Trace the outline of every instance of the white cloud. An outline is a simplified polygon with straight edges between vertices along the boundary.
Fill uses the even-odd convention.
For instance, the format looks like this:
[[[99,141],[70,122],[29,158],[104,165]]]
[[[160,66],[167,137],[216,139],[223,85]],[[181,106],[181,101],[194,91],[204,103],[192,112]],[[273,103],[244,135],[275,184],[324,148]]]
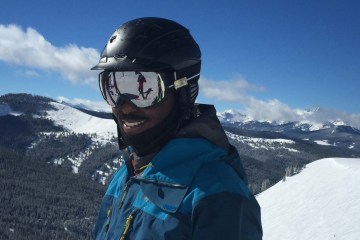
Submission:
[[[250,116],[254,119],[260,120],[279,121],[298,121],[300,115],[296,113],[297,111],[291,108],[287,105],[276,99],[273,99],[266,101],[255,99],[254,97],[248,96],[244,102],[245,108],[245,113]]]
[[[237,103],[245,109],[245,114],[256,120],[285,121],[285,120],[289,121],[296,120],[298,117],[295,110],[291,109],[290,107],[276,99],[265,101],[257,99],[249,94],[252,92],[261,92],[265,91],[265,87],[252,84],[241,77],[231,80],[218,80],[216,81],[207,79],[202,77],[199,82],[200,88],[200,92],[205,98],[214,99],[218,101],[231,102]]]
[[[247,94],[248,91],[264,91],[265,89],[264,87],[251,84],[244,79],[240,77],[236,79],[232,80],[221,80],[217,81],[211,80],[201,77],[199,82],[200,88],[201,93],[207,98],[214,98],[219,101],[236,102],[240,102],[244,101],[249,97]]]
[[[83,84],[96,85],[97,73],[89,69],[98,62],[99,57],[99,53],[96,49],[90,48],[80,47],[74,44],[70,44],[63,47],[54,46],[49,42],[39,33],[34,28],[28,28],[24,30],[20,27],[16,25],[0,25],[0,60],[8,63],[54,72],[59,74],[64,78],[76,84]]]
[[[40,74],[37,72],[33,70],[18,70],[17,69],[16,74],[20,76],[24,76],[29,78],[40,77]]]
[[[314,111],[309,111],[302,109],[295,109],[282,102],[277,99],[263,100],[258,99],[251,95],[251,92],[255,92],[264,91],[266,87],[254,85],[242,78],[240,78],[233,80],[221,80],[217,81],[209,80],[205,78],[201,78],[199,82],[200,86],[200,94],[204,97],[210,99],[214,99],[218,101],[233,103],[237,103],[240,108],[245,110],[242,112],[252,119],[262,121],[268,121],[287,122],[291,121],[298,122],[306,122],[314,124],[321,124],[327,122],[341,121],[348,125],[358,128],[360,128],[360,114],[351,114],[323,108],[319,108]]]

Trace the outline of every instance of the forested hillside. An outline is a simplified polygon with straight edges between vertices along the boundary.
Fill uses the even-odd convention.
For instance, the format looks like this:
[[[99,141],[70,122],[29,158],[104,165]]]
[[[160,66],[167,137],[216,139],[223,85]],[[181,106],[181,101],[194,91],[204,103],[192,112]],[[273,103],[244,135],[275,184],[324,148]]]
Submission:
[[[0,146],[0,217],[0,239],[90,239],[93,226],[99,203],[104,192],[104,186],[81,175],[75,175],[63,168],[59,167],[56,168],[51,164],[34,159],[24,158],[22,154],[11,149]]]
[[[39,97],[35,99],[28,95],[20,95],[18,101],[13,101],[13,96],[2,96],[0,100],[7,100],[12,103],[11,107],[15,111],[26,113],[18,116],[8,115],[0,116],[0,217],[0,239],[90,239],[98,207],[106,187],[96,181],[91,181],[88,176],[79,174],[75,175],[70,171],[71,167],[57,166],[48,161],[56,156],[60,156],[81,149],[89,143],[89,137],[76,134],[61,135],[64,129],[54,125],[52,121],[46,119],[33,117],[30,113],[43,114],[43,110],[51,108],[48,99]],[[38,133],[48,133],[53,133],[48,135]]]

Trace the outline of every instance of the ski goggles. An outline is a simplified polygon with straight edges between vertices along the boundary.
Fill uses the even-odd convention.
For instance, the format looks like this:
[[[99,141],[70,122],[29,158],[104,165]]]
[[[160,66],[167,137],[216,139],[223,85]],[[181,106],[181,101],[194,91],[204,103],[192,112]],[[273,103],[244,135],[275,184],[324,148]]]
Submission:
[[[99,86],[103,97],[111,107],[115,107],[121,105],[124,101],[129,102],[140,108],[146,108],[155,106],[164,100],[171,88],[177,89],[188,84],[187,82],[201,74],[197,74],[189,79],[185,77],[174,81],[174,85],[167,86],[163,78],[164,76],[172,74],[168,74],[153,72],[129,71],[104,71],[99,74]],[[176,73],[173,74],[176,80]]]

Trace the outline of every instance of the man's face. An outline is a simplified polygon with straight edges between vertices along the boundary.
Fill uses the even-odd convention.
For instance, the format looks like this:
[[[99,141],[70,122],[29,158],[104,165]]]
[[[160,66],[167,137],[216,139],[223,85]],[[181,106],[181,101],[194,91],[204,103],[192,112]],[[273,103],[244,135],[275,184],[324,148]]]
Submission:
[[[112,108],[113,113],[117,120],[119,125],[126,134],[131,135],[136,135],[145,131],[155,126],[164,120],[171,111],[174,106],[174,94],[169,94],[163,102],[157,106],[145,109],[135,107],[127,102],[124,103],[120,106]]]

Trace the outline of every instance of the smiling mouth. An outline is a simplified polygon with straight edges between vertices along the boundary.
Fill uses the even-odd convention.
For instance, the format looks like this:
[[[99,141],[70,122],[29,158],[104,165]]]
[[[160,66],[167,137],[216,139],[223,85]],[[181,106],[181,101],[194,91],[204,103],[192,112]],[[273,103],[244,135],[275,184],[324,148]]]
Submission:
[[[132,122],[128,122],[124,120],[123,121],[123,126],[127,128],[134,128],[144,123],[145,121],[146,120]]]

